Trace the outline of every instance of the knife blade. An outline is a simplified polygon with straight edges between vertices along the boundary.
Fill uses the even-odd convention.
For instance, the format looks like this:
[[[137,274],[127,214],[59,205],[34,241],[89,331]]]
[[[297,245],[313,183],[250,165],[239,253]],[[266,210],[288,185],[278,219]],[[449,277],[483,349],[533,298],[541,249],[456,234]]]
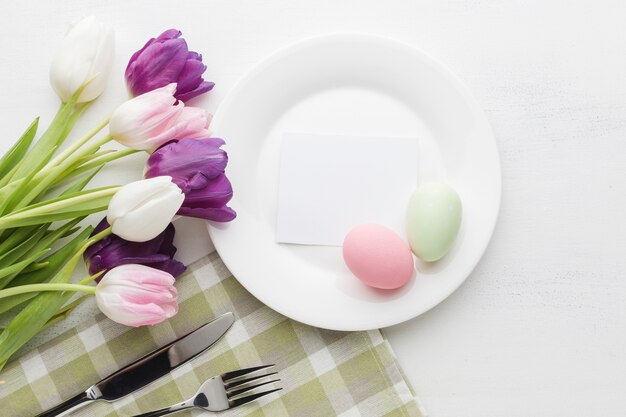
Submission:
[[[63,416],[96,400],[104,400],[110,402],[123,397],[137,390],[167,374],[177,367],[197,356],[212,346],[225,334],[235,321],[235,317],[232,312],[228,312],[182,337],[150,353],[100,381],[82,393],[51,409],[37,416],[42,417]]]

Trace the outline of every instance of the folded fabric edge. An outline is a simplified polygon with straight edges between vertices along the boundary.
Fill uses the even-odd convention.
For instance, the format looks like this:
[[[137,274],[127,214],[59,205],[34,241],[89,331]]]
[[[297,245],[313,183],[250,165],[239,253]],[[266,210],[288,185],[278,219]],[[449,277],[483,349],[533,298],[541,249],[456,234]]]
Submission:
[[[427,411],[417,394],[412,384],[403,370],[398,360],[394,350],[389,341],[383,329],[380,329],[379,331],[386,345],[389,352],[393,359],[395,367],[401,376],[408,388],[413,397],[413,399],[423,417],[428,417]]]

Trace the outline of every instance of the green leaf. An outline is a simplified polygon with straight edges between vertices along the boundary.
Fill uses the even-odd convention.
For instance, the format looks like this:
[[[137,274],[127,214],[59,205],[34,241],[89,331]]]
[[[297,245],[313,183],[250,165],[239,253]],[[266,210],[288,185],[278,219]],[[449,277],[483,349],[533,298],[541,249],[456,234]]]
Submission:
[[[10,232],[9,236],[4,239],[0,244],[0,255],[11,250],[22,242],[30,237],[38,228],[38,226],[34,226],[27,228],[20,228],[9,231]]]
[[[40,182],[45,184],[39,185],[40,189],[40,192],[52,187],[61,182],[66,178],[71,176],[77,170],[79,166],[94,159],[96,159],[101,156],[112,152],[114,151],[109,151],[97,152],[98,148],[96,148],[86,153],[83,157],[82,157],[75,161],[70,160],[70,158],[66,161],[57,166],[47,169],[46,172],[45,178],[35,178]],[[35,199],[31,196],[27,203],[29,203]]]
[[[34,200],[48,188],[57,178],[63,171],[63,167],[54,167],[46,171],[46,176],[39,181],[28,181],[28,187],[21,188],[26,192],[16,193],[13,197],[13,201],[9,208],[11,212],[20,210],[25,207]]]
[[[68,195],[82,191],[85,187],[101,169],[101,166],[95,169],[90,173],[83,178],[77,181],[71,186],[66,189],[61,195]]]
[[[24,294],[20,294],[9,297],[4,298],[0,300],[0,314],[10,310],[19,305],[35,297],[39,293],[26,293]]]
[[[53,189],[66,185],[74,180],[74,183],[63,191],[59,196],[65,196],[82,191],[84,188],[103,167],[104,163],[103,163],[98,166],[90,166],[86,169],[77,165],[71,169],[69,169],[62,173],[60,177],[57,178],[54,184]],[[74,179],[74,177],[78,177],[86,173],[88,173],[78,180]],[[110,153],[108,151],[102,154]]]
[[[46,257],[42,259],[42,262],[47,262],[48,266],[44,269],[21,274],[10,284],[6,287],[11,287],[21,285],[32,284],[46,282],[57,273],[61,266],[69,259],[72,254],[76,252],[82,243],[85,242],[93,230],[93,226],[89,226],[58,250]]]
[[[49,223],[42,226],[39,230],[23,243],[3,256],[0,263],[0,268],[7,267],[17,261],[21,261],[25,259],[29,259],[35,254],[48,249],[58,240],[77,224],[85,218],[79,217],[68,222],[57,229],[44,234],[49,226]],[[19,273],[30,264],[26,264],[22,269],[19,269],[6,279],[0,282],[0,289],[4,287]]]
[[[2,177],[0,177],[0,191],[4,187],[11,182],[11,179],[14,174],[17,170],[18,166],[16,165],[6,174]]]
[[[10,171],[15,168],[25,155],[35,136],[38,127],[39,117],[37,117],[31,124],[16,143],[13,146],[0,160],[0,181],[4,180],[5,175],[9,174]],[[9,178],[6,179],[7,183]],[[3,185],[1,182],[0,186]]]
[[[89,226],[61,248],[42,260],[48,264],[45,268],[38,270],[19,274],[6,288],[22,285],[34,284],[48,282],[60,269],[63,265],[89,236],[94,229]],[[38,293],[29,293],[27,294],[21,294],[6,298],[0,299],[0,314],[5,312],[22,303],[35,297]]]
[[[66,315],[74,309],[81,303],[92,295],[91,293],[87,293],[80,296],[70,303],[66,304],[63,308],[58,311],[57,315],[63,314]]]
[[[41,226],[24,241],[17,246],[7,252],[3,253],[0,257],[0,268],[8,266],[18,260],[37,244],[41,238],[45,233],[47,229],[47,225],[43,225],[45,226]]]
[[[48,231],[50,224],[46,224],[39,226],[17,229],[6,239],[12,246],[6,246],[6,251],[0,254],[0,268],[8,266],[15,262],[22,260],[26,257],[28,257],[34,253],[50,247],[58,240],[67,236],[70,231],[76,231],[75,226],[85,217],[79,217],[66,223],[57,229]],[[0,289],[10,282],[17,274],[14,275],[0,282]]]
[[[8,212],[19,203],[28,192],[36,183],[31,180],[37,175],[37,170],[33,170],[28,176],[11,182],[0,190],[0,214]]]
[[[7,208],[12,202],[14,198],[20,189],[28,180],[27,178],[11,182],[0,189],[0,215],[8,211]],[[31,173],[31,177],[35,175],[35,172]]]
[[[68,222],[57,229],[46,232],[50,225],[49,223],[39,227],[34,234],[31,232],[28,238],[15,248],[0,256],[0,268],[7,267],[18,261],[22,261],[29,258],[35,254],[48,249],[58,240],[62,238],[80,222],[85,217],[79,217]],[[26,264],[20,269],[16,269],[4,279],[0,281],[0,290],[8,285],[14,278],[32,264]]]
[[[86,294],[79,297],[75,300],[67,304],[52,317],[50,318],[42,328],[42,330],[46,329],[60,321],[64,320],[74,309],[84,301],[92,295],[90,294]],[[27,295],[26,293],[22,295]]]
[[[83,217],[78,217],[49,232],[40,240],[37,243],[33,248],[33,250],[37,251],[51,246],[58,240],[65,236],[69,230],[70,230],[86,217]]]
[[[61,237],[62,238],[67,237],[72,235],[76,232],[82,228],[78,226],[76,227],[74,227],[66,231]]]
[[[64,131],[64,125],[68,122],[71,108],[66,102],[61,108],[48,128],[36,142],[22,160],[17,170],[12,176],[12,180],[16,180],[27,176],[32,172],[37,172],[49,161],[66,137],[63,133]]]
[[[69,121],[66,126],[66,131],[64,132],[67,137],[77,122],[78,120],[91,105],[93,101],[90,102],[82,103],[76,105],[73,113]],[[82,86],[81,91],[85,88]]]
[[[69,231],[73,229],[85,217],[79,217],[52,231],[47,230],[50,224],[46,224],[38,227],[34,227],[17,229],[15,233],[10,236],[6,241],[11,241],[13,248],[5,251],[0,254],[0,267],[16,261],[30,250],[38,251],[50,246],[59,239],[68,235]],[[19,238],[22,243],[16,244]],[[13,235],[18,236],[13,240]]]
[[[45,195],[50,188],[67,177],[77,175],[85,172],[91,169],[91,166],[87,167],[86,164],[107,154],[116,152],[112,150],[98,152],[99,146],[94,146],[82,151],[74,158],[70,158],[66,161],[57,165],[43,167],[43,169],[33,169],[27,177],[23,178],[15,178],[3,188],[0,184],[0,214],[18,210],[26,206],[37,199]],[[59,145],[55,145],[50,151],[50,157],[54,154]],[[84,167],[78,172],[74,173],[81,164]],[[74,114],[82,112],[82,109]],[[105,165],[102,162],[100,166]]]
[[[44,292],[40,293],[30,300],[26,306],[10,321],[0,335],[0,364],[5,364],[15,352],[37,334],[65,303],[67,303],[74,293],[70,291],[60,293],[56,292]]]
[[[70,172],[74,171],[82,162],[87,162],[97,157],[95,153],[96,149],[75,163],[63,164],[45,169],[45,175],[37,175],[33,178],[31,174],[25,183],[29,187],[22,187],[11,196],[12,200],[10,205],[8,203],[6,212],[11,211],[11,212],[19,210],[25,207],[38,198],[44,195],[48,189],[58,182]],[[101,153],[104,154],[109,153],[110,151]]]
[[[0,208],[5,206],[8,204],[3,200],[10,200],[11,196],[25,181],[25,179],[21,179],[19,180],[12,181],[0,188],[0,198],[2,201]]]
[[[0,367],[4,365],[14,353],[40,331],[43,327],[74,294],[70,291],[60,292],[44,292],[40,293],[29,302],[8,324],[4,330],[0,334]],[[83,252],[84,245],[74,254],[54,276],[50,281],[53,282],[68,282]]]
[[[39,262],[31,264],[29,266],[23,269],[20,273],[26,273],[35,271],[46,268],[49,264],[48,262]]]
[[[77,97],[72,97],[68,102],[62,104],[50,125],[22,160],[17,170],[11,178],[18,179],[26,176],[30,173],[38,170],[49,161],[58,147],[65,140],[69,133],[68,125],[71,125],[73,115]]]
[[[34,254],[27,258],[19,262],[11,264],[11,265],[0,269],[0,279],[2,279],[13,274],[18,273],[22,270],[29,265],[34,262],[50,250],[49,248],[48,248]]]

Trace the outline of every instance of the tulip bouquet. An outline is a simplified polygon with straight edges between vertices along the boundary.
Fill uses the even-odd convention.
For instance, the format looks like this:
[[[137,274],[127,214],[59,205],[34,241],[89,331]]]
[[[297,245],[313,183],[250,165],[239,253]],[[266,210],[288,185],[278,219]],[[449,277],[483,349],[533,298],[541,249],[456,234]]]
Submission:
[[[178,309],[175,279],[186,267],[175,259],[176,248],[173,244],[175,216],[190,216],[221,222],[231,221],[237,215],[227,204],[232,196],[232,187],[224,173],[228,159],[222,139],[213,138],[208,129],[211,117],[205,110],[187,105],[188,100],[211,90],[215,84],[202,79],[206,68],[199,53],[190,51],[179,30],[169,30],[150,40],[130,58],[124,75],[131,98],[117,107],[110,115],[73,143],[62,146],[79,119],[104,90],[114,54],[114,37],[112,29],[90,16],[76,24],[67,34],[51,65],[50,76],[52,86],[62,102],[54,119],[37,140],[38,118],[33,122],[19,140],[0,160],[0,312],[10,315],[9,323],[0,331],[0,370],[11,356],[40,330],[63,318],[89,295],[94,295],[99,309],[111,319],[127,326],[151,325],[172,317]],[[143,179],[130,183],[89,189],[88,183],[108,163],[142,151],[148,153]],[[85,261],[89,273],[83,279],[72,283],[74,271],[81,260]],[[82,222],[87,216],[104,211],[108,212],[95,228]],[[102,149],[111,140],[126,146],[121,150]],[[108,126],[108,133],[98,136]]]

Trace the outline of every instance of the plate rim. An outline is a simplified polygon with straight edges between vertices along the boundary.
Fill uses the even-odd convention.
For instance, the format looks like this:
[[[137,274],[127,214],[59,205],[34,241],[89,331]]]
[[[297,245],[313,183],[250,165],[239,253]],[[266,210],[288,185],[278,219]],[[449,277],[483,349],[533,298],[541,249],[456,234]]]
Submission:
[[[495,209],[489,232],[480,250],[480,255],[474,261],[470,262],[464,277],[457,282],[445,296],[440,299],[434,299],[408,317],[384,319],[374,325],[368,326],[322,325],[299,315],[295,317],[291,314],[287,314],[265,297],[254,292],[242,281],[238,278],[235,272],[238,268],[222,256],[219,239],[215,239],[215,227],[207,221],[207,229],[212,242],[223,263],[231,272],[234,278],[249,292],[262,303],[287,317],[305,324],[320,328],[341,331],[362,331],[390,327],[413,319],[429,311],[442,303],[458,290],[469,277],[483,257],[492,239],[499,218],[502,200],[502,181],[501,160],[498,145],[493,130],[485,112],[468,87],[448,66],[420,48],[401,40],[386,36],[362,32],[334,32],[332,33],[310,36],[289,43],[276,49],[247,69],[228,91],[218,106],[211,124],[211,131],[218,131],[223,109],[228,108],[247,80],[269,65],[296,50],[309,47],[335,39],[342,41],[355,41],[386,43],[393,46],[400,47],[426,61],[444,75],[470,104],[473,112],[484,121],[484,127],[488,133],[495,152],[494,165],[493,170],[498,173],[494,183]]]

